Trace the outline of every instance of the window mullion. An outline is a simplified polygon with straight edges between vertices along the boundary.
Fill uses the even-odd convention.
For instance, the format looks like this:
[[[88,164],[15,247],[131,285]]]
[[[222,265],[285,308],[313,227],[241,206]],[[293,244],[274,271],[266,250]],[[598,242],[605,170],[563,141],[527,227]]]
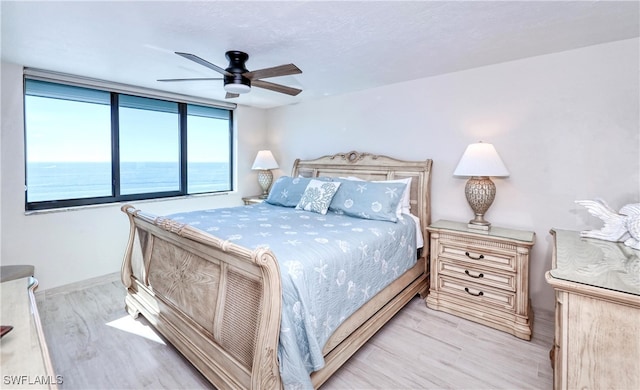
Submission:
[[[120,167],[119,144],[119,100],[118,102],[119,95],[116,93],[111,93],[111,122],[112,162],[112,194],[117,200],[120,196]]]
[[[179,116],[180,145],[180,174],[181,182],[180,186],[182,194],[188,194],[188,189],[187,182],[188,184],[187,170],[188,153],[187,146],[187,104],[183,103],[178,104]]]
[[[234,155],[234,149],[233,144],[234,146],[233,129],[233,118],[234,112],[229,110],[228,125],[229,123],[229,161],[234,161],[235,156]],[[235,181],[234,178],[234,173],[233,164],[229,163],[229,178],[230,190],[233,190]]]

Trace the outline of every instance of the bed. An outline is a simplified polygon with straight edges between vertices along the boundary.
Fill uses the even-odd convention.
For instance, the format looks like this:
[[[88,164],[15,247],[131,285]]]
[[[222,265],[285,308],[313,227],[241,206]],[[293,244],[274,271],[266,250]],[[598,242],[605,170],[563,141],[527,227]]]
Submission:
[[[127,311],[134,317],[141,314],[216,387],[227,389],[318,388],[394,315],[416,295],[427,297],[429,241],[424,229],[430,223],[430,196],[431,160],[405,161],[384,156],[352,151],[308,160],[295,160],[290,178],[302,178],[313,181],[342,182],[359,179],[367,182],[409,180],[408,200],[410,207],[396,223],[368,220],[362,223],[384,223],[383,227],[359,226],[364,219],[338,213],[320,214],[266,203],[227,209],[206,210],[199,213],[181,213],[169,216],[156,216],[129,205],[121,206],[130,220],[130,232],[121,271],[122,281],[127,290],[125,301]],[[379,264],[393,279],[371,288],[346,279],[343,272],[328,275],[325,261],[312,244],[304,239],[322,243],[334,240],[344,252],[353,252],[370,264]],[[305,362],[312,361],[313,371],[299,385],[291,385],[285,372],[291,358],[289,352],[283,352],[281,343],[287,343],[290,321],[303,323],[302,332],[297,324],[293,333],[304,333],[304,326],[324,329],[324,335],[307,337],[319,344],[304,353]],[[395,237],[395,229],[413,225],[412,230],[402,230],[400,243],[413,258],[412,264],[385,267],[373,242],[347,243],[347,231]],[[314,279],[345,291],[358,291],[358,305],[338,309],[336,303],[348,300],[336,298],[321,304],[334,311],[316,318],[305,309],[300,294],[319,302],[333,293],[326,287],[314,287],[313,291],[300,292]],[[278,226],[291,236],[292,240],[269,240],[270,233],[238,234],[220,228],[225,219],[235,222],[233,228],[242,229],[255,225],[275,225],[266,219],[269,213],[286,222]],[[295,256],[308,256],[316,262],[312,279],[304,275],[301,282],[292,276],[293,251],[285,248],[298,247]],[[312,220],[329,227],[322,235],[339,235],[346,239],[328,240],[317,236]],[[300,307],[287,302],[292,290],[303,304],[304,315],[300,315]],[[294,219],[304,219],[301,225],[291,225]],[[320,353],[321,359],[312,358]]]

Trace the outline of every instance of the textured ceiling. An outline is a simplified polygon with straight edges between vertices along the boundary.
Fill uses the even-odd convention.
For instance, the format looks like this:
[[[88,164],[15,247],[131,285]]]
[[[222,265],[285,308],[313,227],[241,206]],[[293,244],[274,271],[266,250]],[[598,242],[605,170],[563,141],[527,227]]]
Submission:
[[[27,66],[224,101],[222,81],[202,81],[167,84],[155,81],[161,78],[218,77],[214,71],[175,55],[175,51],[192,53],[222,67],[226,67],[225,50],[241,50],[250,54],[247,67],[251,70],[293,62],[302,70],[302,74],[268,80],[304,90],[297,98],[255,88],[248,94],[232,100],[236,103],[265,108],[289,104],[497,63],[640,36],[639,2],[583,1],[550,2],[546,1],[445,1],[300,1],[284,2],[262,1],[152,1],[69,2],[1,1],[2,60]]]

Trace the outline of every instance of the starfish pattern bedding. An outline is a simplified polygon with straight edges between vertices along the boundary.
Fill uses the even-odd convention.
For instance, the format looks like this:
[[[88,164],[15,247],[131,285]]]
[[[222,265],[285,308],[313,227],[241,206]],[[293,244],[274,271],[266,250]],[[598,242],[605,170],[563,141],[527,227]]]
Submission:
[[[263,203],[249,206],[215,209],[172,214],[169,218],[195,227],[218,237],[248,248],[268,247],[278,259],[282,282],[282,313],[278,355],[282,380],[286,389],[312,389],[309,373],[324,367],[322,348],[335,329],[368,300],[416,263],[416,229],[414,220],[408,217],[395,222],[362,219],[329,212],[325,215],[297,209]]]

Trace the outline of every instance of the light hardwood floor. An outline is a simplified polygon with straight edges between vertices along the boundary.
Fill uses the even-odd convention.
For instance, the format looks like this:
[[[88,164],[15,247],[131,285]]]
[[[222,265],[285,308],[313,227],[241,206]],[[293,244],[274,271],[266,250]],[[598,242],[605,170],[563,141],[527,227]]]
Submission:
[[[505,333],[444,313],[428,309],[423,301],[416,297],[335,374],[321,389],[552,389],[552,372],[548,355],[553,339],[553,312],[535,312],[532,341],[525,341]],[[116,273],[80,285],[44,291],[36,295],[42,322],[56,373],[63,376],[62,389],[192,389],[213,387],[179,353],[154,332],[146,320],[141,317],[137,320],[130,318],[124,310],[125,291]],[[142,357],[133,357],[133,351],[147,351]]]

